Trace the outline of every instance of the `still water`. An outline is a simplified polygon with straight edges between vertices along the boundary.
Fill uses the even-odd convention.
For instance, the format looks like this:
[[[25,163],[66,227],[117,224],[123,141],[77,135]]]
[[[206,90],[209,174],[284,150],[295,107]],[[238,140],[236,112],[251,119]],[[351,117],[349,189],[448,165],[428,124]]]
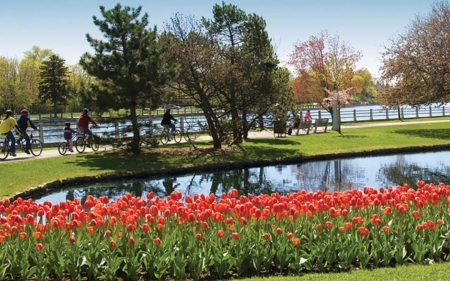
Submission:
[[[251,167],[210,172],[202,172],[161,177],[153,177],[80,185],[53,191],[47,195],[33,198],[38,202],[49,201],[55,203],[80,197],[83,202],[87,195],[98,197],[106,195],[112,200],[128,191],[134,196],[145,197],[146,192],[153,191],[157,196],[164,197],[174,191],[179,191],[184,195],[198,193],[208,194],[213,193],[219,196],[223,192],[227,192],[235,188],[242,194],[256,194],[278,192],[282,194],[299,191],[299,190],[314,191],[318,190],[341,191],[349,189],[362,189],[367,185],[375,188],[401,185],[407,182],[412,188],[419,179],[437,184],[441,182],[449,184],[450,170],[450,151],[443,151],[439,152],[432,152],[384,156],[362,157],[321,161],[315,161],[297,164]]]

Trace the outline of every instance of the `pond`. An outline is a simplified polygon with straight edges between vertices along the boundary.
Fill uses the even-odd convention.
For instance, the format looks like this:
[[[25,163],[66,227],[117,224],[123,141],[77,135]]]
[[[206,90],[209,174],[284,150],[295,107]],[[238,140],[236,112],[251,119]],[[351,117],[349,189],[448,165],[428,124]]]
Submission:
[[[146,193],[152,191],[156,196],[165,197],[173,191],[179,191],[184,195],[198,193],[208,194],[213,193],[218,196],[235,188],[242,194],[256,194],[277,192],[281,194],[295,192],[303,189],[309,192],[318,190],[329,191],[341,191],[351,189],[357,189],[361,190],[366,186],[377,188],[407,184],[415,189],[415,183],[419,180],[437,184],[441,182],[449,183],[450,171],[450,166],[446,160],[450,158],[450,151],[433,152],[350,158],[321,161],[314,161],[298,164],[283,164],[270,166],[254,167],[184,174],[142,178],[78,185],[58,190],[54,190],[46,195],[32,198],[38,202],[49,201],[53,203],[80,198],[83,202],[87,195],[92,195],[97,198],[101,196],[108,196],[111,201],[129,191],[134,196],[145,197]]]

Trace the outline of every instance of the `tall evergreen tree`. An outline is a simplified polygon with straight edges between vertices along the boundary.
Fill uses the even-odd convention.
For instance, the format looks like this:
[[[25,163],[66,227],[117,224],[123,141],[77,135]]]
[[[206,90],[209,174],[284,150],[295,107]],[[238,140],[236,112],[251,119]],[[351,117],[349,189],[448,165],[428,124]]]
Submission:
[[[40,67],[39,97],[43,102],[48,101],[52,103],[54,110],[54,117],[57,117],[57,106],[66,104],[69,97],[69,92],[67,88],[68,84],[67,76],[68,72],[68,68],[65,65],[65,60],[61,58],[57,55],[53,54],[48,59],[44,61]]]
[[[144,100],[150,99],[156,87],[164,83],[166,75],[170,76],[175,68],[170,65],[166,65],[161,55],[165,52],[165,47],[158,38],[156,26],[151,30],[147,29],[148,17],[146,13],[140,18],[141,6],[137,8],[123,7],[118,3],[113,9],[107,11],[103,5],[99,7],[104,20],[93,16],[93,22],[109,41],[103,41],[92,38],[88,33],[86,37],[88,42],[94,48],[95,54],[84,53],[79,64],[91,75],[97,78],[98,82],[93,92],[97,95],[97,106],[102,109],[116,109],[125,108],[129,110],[129,118],[132,124],[133,137],[130,146],[133,152],[139,152],[140,131],[137,116],[137,110]]]

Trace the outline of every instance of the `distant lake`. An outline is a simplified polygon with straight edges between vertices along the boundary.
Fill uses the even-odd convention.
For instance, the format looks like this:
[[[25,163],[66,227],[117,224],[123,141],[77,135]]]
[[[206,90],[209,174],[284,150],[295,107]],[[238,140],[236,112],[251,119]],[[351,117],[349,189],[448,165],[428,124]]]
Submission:
[[[367,185],[375,188],[402,185],[407,182],[413,189],[418,180],[435,183],[444,182],[450,185],[450,167],[448,159],[450,159],[450,151],[417,153],[351,158],[320,161],[313,161],[299,164],[277,165],[257,167],[250,167],[235,169],[193,173],[160,177],[152,177],[78,185],[58,190],[53,190],[46,195],[33,198],[39,202],[47,200],[55,203],[76,198],[84,199],[89,194],[95,197],[107,196],[112,200],[128,192],[135,196],[145,197],[146,192],[153,191],[156,196],[165,197],[173,191],[179,191],[184,195],[198,193],[208,194],[213,193],[219,196],[223,192],[227,192],[235,188],[242,194],[256,194],[278,192],[282,194],[295,192],[303,189],[309,192],[318,190],[329,191],[342,191],[350,189],[362,189]]]

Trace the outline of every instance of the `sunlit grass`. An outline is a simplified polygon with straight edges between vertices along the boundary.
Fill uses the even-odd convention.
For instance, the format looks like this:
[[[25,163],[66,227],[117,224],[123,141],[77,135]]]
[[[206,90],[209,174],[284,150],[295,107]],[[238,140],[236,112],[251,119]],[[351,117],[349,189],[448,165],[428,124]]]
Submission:
[[[387,149],[407,149],[412,147],[412,151],[437,145],[448,145],[450,138],[450,123],[440,123],[414,124],[395,126],[343,129],[341,134],[331,130],[326,133],[262,139],[254,139],[239,145],[239,152],[233,153],[209,153],[198,156],[179,156],[162,153],[131,155],[122,154],[117,151],[107,151],[83,154],[76,154],[68,156],[37,159],[30,161],[10,161],[0,164],[2,179],[2,187],[0,191],[0,197],[9,196],[25,189],[50,181],[73,177],[117,172],[146,171],[203,165],[209,165],[217,163],[236,163],[244,161],[248,162],[265,159],[272,161],[282,161],[288,159],[295,161],[307,160],[311,157],[336,157],[352,153],[370,154]],[[203,142],[199,146],[212,147],[211,142]],[[157,151],[168,148],[166,146],[152,150]],[[172,148],[187,146],[187,144],[181,144]]]
[[[443,281],[448,280],[448,272],[450,268],[450,263],[438,263],[440,264],[426,265],[415,265],[401,266],[393,268],[380,268],[372,270],[354,270],[350,272],[342,273],[305,274],[301,276],[283,277],[252,278],[240,279],[242,281],[263,281],[267,280],[286,281],[296,281],[300,280],[305,281],[373,281],[377,280],[390,281],[419,281],[431,279],[434,281]]]

